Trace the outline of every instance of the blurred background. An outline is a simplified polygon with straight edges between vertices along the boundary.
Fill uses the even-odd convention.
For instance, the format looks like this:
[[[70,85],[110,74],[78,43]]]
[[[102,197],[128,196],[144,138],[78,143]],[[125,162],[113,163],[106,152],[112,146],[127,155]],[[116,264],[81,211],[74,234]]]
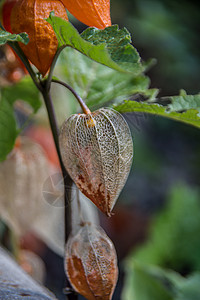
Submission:
[[[135,113],[124,115],[131,129],[135,148],[134,161],[130,175],[114,209],[114,217],[108,218],[99,213],[101,225],[115,245],[119,261],[120,274],[113,300],[127,300],[200,299],[200,292],[195,284],[191,287],[197,296],[193,298],[184,294],[180,287],[181,280],[189,278],[194,274],[199,276],[200,268],[200,154],[200,131],[194,127],[159,117]],[[156,58],[157,63],[147,74],[151,80],[151,88],[159,88],[161,96],[177,95],[180,89],[185,89],[188,94],[195,94],[199,92],[200,67],[199,39],[200,25],[199,5],[196,1],[154,0],[133,0],[111,0],[111,14],[113,24],[119,24],[120,28],[125,27],[130,31],[133,43],[143,59]],[[55,239],[56,233],[52,233],[53,228],[48,225],[49,214],[34,227],[20,238],[20,248],[34,253],[42,260],[41,264],[42,274],[39,279],[60,299],[66,299],[61,290],[65,287],[65,278],[62,259],[62,250],[57,247]],[[25,129],[24,134],[41,145],[46,153],[51,165],[51,174],[59,173],[59,168],[48,123],[45,108],[42,107],[35,119],[31,121]],[[55,86],[54,92],[54,101],[60,125],[68,115],[77,111],[78,107],[75,102],[65,90],[59,90],[59,104],[56,98],[58,93]],[[9,226],[2,220],[0,227],[0,233],[2,244],[12,250]],[[63,61],[67,54],[63,53],[56,69],[57,74],[62,74],[63,80],[69,81],[69,75]],[[152,285],[159,291],[156,295],[147,288],[148,297],[143,294],[148,281],[153,278]],[[71,20],[80,32],[86,27],[71,16]],[[24,113],[18,108],[17,114],[19,121],[23,123],[26,118],[26,109]],[[63,212],[60,211],[55,215],[51,215],[58,223]],[[15,73],[8,81],[17,81],[21,73]],[[38,230],[45,222],[46,228],[42,233]],[[151,272],[151,266],[157,267],[156,272]],[[184,297],[178,299],[180,290]],[[25,266],[31,272],[30,263]],[[141,285],[141,289],[137,288],[138,284],[138,279]],[[58,232],[63,230],[57,224]],[[170,275],[164,270],[170,270]],[[63,237],[61,233],[61,242]]]

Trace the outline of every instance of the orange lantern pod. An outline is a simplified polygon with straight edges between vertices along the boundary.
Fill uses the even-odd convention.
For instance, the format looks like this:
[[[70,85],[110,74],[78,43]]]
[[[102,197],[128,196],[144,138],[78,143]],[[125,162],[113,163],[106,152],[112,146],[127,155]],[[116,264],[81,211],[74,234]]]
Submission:
[[[89,300],[93,300],[97,299],[102,300],[111,300],[118,278],[118,272],[116,251],[112,242],[101,227],[93,225],[85,222],[76,234],[69,237],[66,247],[65,256],[65,272],[74,290],[82,295]]]
[[[110,9],[110,0],[61,0],[69,12],[80,21],[85,24],[92,27],[96,27],[100,29],[104,29],[106,27],[111,26]]]
[[[57,49],[58,44],[57,39],[53,30],[51,26],[44,18],[48,18],[51,11],[54,11],[56,16],[58,16],[68,21],[66,10],[63,4],[58,0],[18,0],[12,9],[11,18],[10,20],[12,32],[18,34],[16,33],[26,32],[29,36],[30,42],[26,45],[20,43],[20,45],[25,54],[32,64],[34,64],[44,77],[50,67]]]

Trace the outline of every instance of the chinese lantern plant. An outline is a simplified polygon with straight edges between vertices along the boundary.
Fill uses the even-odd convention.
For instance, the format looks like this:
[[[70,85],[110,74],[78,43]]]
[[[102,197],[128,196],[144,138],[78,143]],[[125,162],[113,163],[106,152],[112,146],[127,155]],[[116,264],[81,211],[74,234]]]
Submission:
[[[70,231],[70,188],[73,179],[79,189],[106,215],[110,217],[118,196],[124,185],[130,170],[133,154],[133,146],[129,128],[125,120],[116,110],[109,108],[101,108],[91,112],[72,86],[57,79],[53,79],[53,71],[58,57],[63,47],[71,47],[95,61],[113,69],[113,76],[118,76],[118,86],[114,86],[115,90],[119,91],[124,81],[135,86],[124,93],[113,93],[108,100],[113,100],[116,94],[120,96],[141,93],[152,99],[158,91],[148,89],[149,85],[149,80],[143,73],[150,64],[142,62],[136,49],[130,44],[131,40],[129,33],[126,29],[119,30],[117,25],[111,26],[109,0],[94,1],[90,0],[76,0],[72,1],[58,0],[17,0],[15,4],[10,0],[6,0],[3,12],[3,22],[0,33],[0,45],[8,43],[20,57],[31,77],[36,88],[41,94],[45,104],[65,183],[65,197],[66,217],[65,228],[67,241]],[[116,282],[117,272],[108,262],[110,258],[116,267],[116,261],[115,252],[112,244],[98,228],[84,224],[81,230],[67,243],[66,266],[66,272],[74,290],[86,296],[90,299],[111,299]],[[4,90],[0,104],[0,160],[5,158],[12,146],[19,130],[16,126],[16,121],[13,113],[14,101]],[[64,86],[76,97],[84,113],[70,116],[63,124],[59,133],[58,126],[51,97],[51,91],[52,83]],[[200,122],[194,107],[192,111],[186,111],[183,115],[176,111],[177,105],[172,105],[166,109],[151,102],[141,103],[130,100],[115,107],[122,112],[135,110],[159,114],[189,123],[200,127]],[[66,9],[81,21],[92,27],[87,29],[81,34],[69,23],[67,16]],[[90,257],[82,257],[85,240],[90,253]],[[75,70],[74,81],[80,82],[81,72]],[[102,269],[96,270],[99,260],[97,253],[101,253]],[[96,280],[90,280],[90,289],[86,291],[86,281],[94,275]],[[104,84],[99,80],[97,90],[101,87],[102,95],[104,92]],[[78,273],[77,261],[81,261],[82,273]],[[26,101],[32,105],[35,101],[31,95]],[[77,299],[76,294],[72,292],[69,299]],[[188,100],[187,95],[182,93],[181,97],[185,98],[186,105]],[[176,104],[180,99],[174,97],[171,101]],[[59,92],[55,100],[59,103]],[[32,64],[37,68],[39,73],[34,70]],[[103,287],[100,295],[99,286]],[[88,91],[84,89],[84,93],[88,95]],[[99,273],[104,269],[103,276]],[[66,69],[72,67],[66,64]],[[97,243],[92,242],[97,238]],[[104,248],[103,241],[107,244]],[[181,106],[181,110],[187,108]],[[74,263],[74,269],[70,268]],[[196,104],[198,99],[194,98]]]
[[[48,1],[28,0],[29,1],[19,0],[11,6],[5,3],[3,11],[5,15],[6,8],[10,11],[3,19],[5,28],[15,34],[27,31],[30,40],[27,45],[20,43],[15,49],[20,49],[17,54],[24,55],[25,64],[40,91],[42,92],[48,112],[54,138],[60,160],[64,178],[66,178],[66,171],[63,162],[66,166],[65,160],[62,162],[58,140],[58,135],[56,121],[54,117],[52,104],[49,91],[51,80],[50,75],[46,80],[38,79],[28,61],[35,65],[43,77],[48,71],[56,54],[58,43],[52,28],[44,19],[48,17],[50,11],[54,10],[55,14],[67,20],[67,15],[64,7],[61,1]],[[96,245],[95,239],[98,239],[99,231],[93,228],[90,233],[94,232],[93,237],[97,253],[102,253],[102,268],[97,275],[95,280],[90,286],[92,292],[84,291],[85,285],[84,281],[81,282],[78,289],[76,287],[77,278],[70,279],[73,275],[71,271],[67,272],[70,281],[75,290],[89,297],[88,299],[92,299],[93,290],[101,299],[111,299],[117,279],[116,258],[114,247],[110,241],[102,231],[102,236]],[[96,203],[102,210],[109,215],[114,205],[117,196],[123,185],[123,181],[120,183],[120,177],[113,193],[109,187],[109,179],[106,183],[106,194],[102,194]],[[110,24],[109,8],[109,4],[107,1],[107,15],[105,15],[105,7],[102,11],[100,5],[98,8],[98,15],[100,11],[103,18],[95,19],[95,16],[89,20],[89,23],[99,27],[104,28]],[[96,254],[91,255],[88,262],[83,262],[84,268],[87,268],[88,278],[94,274],[95,270],[94,265],[99,263],[98,258],[96,261]],[[100,126],[101,120],[96,120],[91,118],[88,119],[87,127],[83,128],[85,134],[89,133],[89,128],[95,129],[96,123]],[[97,163],[99,167],[99,179],[103,170],[100,163],[94,158],[91,162],[89,157],[83,153],[88,160],[87,165]],[[96,187],[93,188],[94,182],[91,182],[88,190],[89,195],[94,192]],[[107,254],[109,248],[113,253],[113,268],[110,262],[111,257]],[[9,158],[12,160],[12,156],[10,156],[2,165],[2,169],[4,166],[8,171],[7,165],[9,165]],[[20,171],[16,169],[16,164],[12,164],[12,174]],[[110,127],[108,131],[109,135],[114,134],[114,129],[110,123]],[[91,10],[88,12],[96,11],[91,1],[88,6]],[[80,103],[92,117],[92,114],[82,101]],[[111,181],[115,181],[116,174],[112,174]],[[101,190],[104,189],[104,181],[98,183],[102,185]],[[124,172],[128,173],[131,164],[128,164],[128,169]],[[102,174],[102,176],[106,176],[106,168]],[[125,181],[127,177],[127,173],[124,178],[120,176]],[[66,139],[63,134],[62,142]],[[98,136],[98,143],[102,139]],[[104,150],[100,148],[102,156]],[[80,252],[83,245],[79,245]],[[123,152],[121,148],[115,151],[119,151]],[[116,197],[111,197],[112,192]],[[92,151],[92,152],[96,151],[95,146]],[[132,157],[132,149],[129,157]],[[6,184],[2,183],[6,190]],[[84,229],[82,235],[84,240]],[[107,261],[107,265],[105,265],[105,258]],[[104,161],[104,168],[107,166]],[[114,114],[119,117],[119,113]],[[61,148],[65,146],[61,143]],[[123,162],[119,160],[119,165]],[[129,137],[130,140],[130,134],[127,130]],[[108,140],[106,145],[109,147]],[[28,175],[24,174],[26,179]],[[105,255],[109,256],[107,258],[103,256]],[[6,17],[9,15],[10,20]],[[103,247],[106,242],[105,249]],[[80,270],[80,278],[82,270]],[[26,180],[23,181],[26,185]],[[104,128],[100,134],[103,133]],[[13,194],[11,198],[15,197]],[[108,192],[108,198],[106,195]]]

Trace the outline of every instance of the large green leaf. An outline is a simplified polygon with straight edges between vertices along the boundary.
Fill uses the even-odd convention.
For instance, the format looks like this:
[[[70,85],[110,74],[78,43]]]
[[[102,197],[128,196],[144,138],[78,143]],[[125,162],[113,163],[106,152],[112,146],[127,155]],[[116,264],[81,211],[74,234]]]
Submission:
[[[30,77],[23,78],[23,80],[16,84],[8,87],[2,88],[0,91],[0,161],[5,160],[7,155],[12,149],[14,145],[16,137],[20,133],[20,129],[18,129],[15,118],[14,111],[14,104],[16,100],[20,100],[24,101],[30,105],[33,109],[35,114],[41,105],[41,102],[39,97],[39,93],[32,81]]]
[[[122,73],[107,67],[92,60],[71,48],[68,47],[61,53],[59,67],[56,74],[58,77],[62,77],[69,85],[75,89],[77,93],[81,96],[92,110],[104,105],[108,105],[108,102],[115,100],[115,101],[119,101],[136,93],[143,94],[150,96],[150,93],[155,93],[156,90],[148,90],[150,82],[149,78],[143,75],[136,76],[131,73]]]
[[[149,236],[148,241],[132,253],[132,259],[148,264],[158,264],[161,266],[167,265],[177,270],[183,270],[187,268],[191,270],[200,270],[200,256],[199,258],[200,246],[199,234],[200,228],[200,206],[199,202],[200,196],[200,191],[194,187],[190,188],[184,183],[175,183],[173,188],[169,192],[169,196],[166,200],[165,209],[159,212],[159,214],[154,217],[149,228]],[[184,231],[184,239],[182,237]],[[162,235],[163,239],[160,238]]]
[[[12,34],[3,30],[0,30],[0,45],[3,45],[7,43],[8,42],[21,42],[25,44],[28,44],[29,40],[28,35],[25,33],[16,34]]]
[[[122,299],[125,300],[135,299],[140,300],[174,300],[175,292],[171,283],[163,271],[160,269],[147,266],[134,262],[135,263],[128,267],[128,272],[126,277],[124,289],[123,290]]]
[[[174,120],[183,122],[200,128],[200,94],[196,95],[186,95],[185,93],[181,92],[180,96],[168,97],[171,101],[170,105],[165,106],[154,102],[144,102],[128,101],[124,101],[124,103],[113,106],[116,110],[122,113],[131,112],[136,112],[147,113],[160,116],[166,117]]]
[[[180,292],[176,299],[174,300],[199,300],[200,298],[200,283],[199,285],[200,279],[200,273],[197,273],[197,272],[189,276],[186,280],[180,281],[182,282],[177,283],[178,289],[179,287]]]
[[[130,44],[131,40],[130,35],[126,29],[119,30],[117,25],[110,26],[103,30],[101,30],[94,28],[88,28],[80,35],[77,30],[73,27],[71,23],[53,15],[52,12],[47,20],[53,28],[57,37],[60,47],[64,46],[68,46],[73,48],[77,50],[92,59],[98,62],[116,70],[123,72],[131,72],[136,75],[141,73],[144,69],[140,61],[140,57],[136,49]]]
[[[186,278],[175,272],[171,270],[166,270],[159,267],[146,265],[133,260],[132,264],[128,263],[126,265],[126,273],[125,282],[122,295],[122,300],[128,300],[132,299],[143,300],[200,300],[200,287],[199,283],[200,277],[200,273],[198,272],[194,273]]]
[[[174,111],[181,111],[191,109],[195,109],[199,112],[198,116],[200,117],[200,94],[194,95],[187,95],[185,91],[183,90],[181,90],[179,96],[175,96],[169,97],[169,100],[171,100],[171,104],[168,105],[168,110],[169,112]]]

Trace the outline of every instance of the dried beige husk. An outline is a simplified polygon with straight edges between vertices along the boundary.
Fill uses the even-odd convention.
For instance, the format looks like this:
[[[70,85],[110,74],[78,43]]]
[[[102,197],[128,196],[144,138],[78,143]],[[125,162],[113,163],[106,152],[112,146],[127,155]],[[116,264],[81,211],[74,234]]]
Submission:
[[[82,295],[89,300],[93,300],[97,299],[102,300],[111,300],[115,288],[118,276],[117,259],[115,249],[113,244],[101,227],[85,223],[76,235],[70,237],[66,245],[65,266],[66,274],[74,290]]]
[[[127,179],[131,167],[133,154],[133,145],[130,130],[123,116],[114,110],[107,108],[102,108],[90,114],[76,114],[69,117],[62,126],[59,138],[62,158],[65,166],[71,177],[77,186],[101,211],[110,216],[115,203]]]
[[[31,228],[36,219],[41,213],[41,201],[45,201],[42,198],[42,187],[45,180],[49,174],[49,164],[43,150],[39,145],[24,137],[21,138],[19,147],[15,147],[6,160],[0,163],[0,215],[17,234],[22,234]]]

